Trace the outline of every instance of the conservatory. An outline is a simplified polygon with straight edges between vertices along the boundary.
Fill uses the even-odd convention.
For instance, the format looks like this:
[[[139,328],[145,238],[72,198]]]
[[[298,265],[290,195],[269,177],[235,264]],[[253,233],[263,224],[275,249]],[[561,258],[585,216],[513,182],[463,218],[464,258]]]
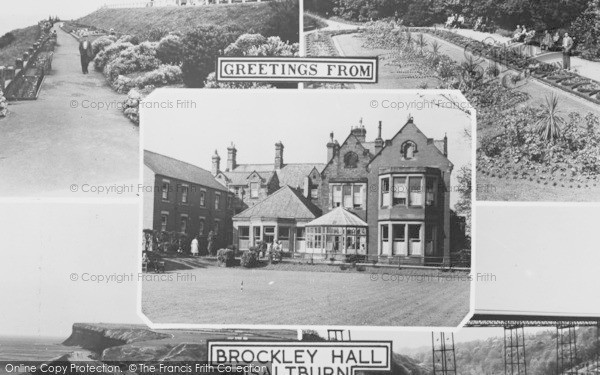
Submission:
[[[322,254],[327,257],[338,255],[350,255],[354,254],[367,255],[367,228],[368,224],[353,213],[342,207],[337,207],[328,213],[306,224],[306,244],[305,253]]]

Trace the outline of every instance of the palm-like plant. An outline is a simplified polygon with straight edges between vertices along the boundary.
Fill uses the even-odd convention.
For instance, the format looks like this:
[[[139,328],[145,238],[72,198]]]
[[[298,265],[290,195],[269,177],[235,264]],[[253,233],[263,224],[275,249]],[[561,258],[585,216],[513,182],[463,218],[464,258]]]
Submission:
[[[439,56],[441,49],[441,45],[436,41],[438,40],[434,40],[431,44],[431,52],[432,56],[437,57]]]
[[[542,107],[542,111],[541,116],[536,125],[537,130],[542,140],[550,141],[552,142],[561,136],[561,128],[565,123],[565,119],[559,114],[561,113],[558,109],[559,98],[554,94],[550,96],[546,96],[546,102]]]
[[[419,54],[423,55],[423,50],[427,47],[428,43],[425,39],[424,35],[421,33],[417,36],[416,42],[415,42],[419,49]]]

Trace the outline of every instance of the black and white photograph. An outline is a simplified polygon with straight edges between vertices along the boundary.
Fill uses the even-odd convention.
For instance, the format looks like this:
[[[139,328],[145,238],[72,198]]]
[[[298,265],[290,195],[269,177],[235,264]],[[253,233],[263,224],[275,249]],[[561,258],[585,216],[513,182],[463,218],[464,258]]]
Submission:
[[[299,333],[295,330],[238,330],[226,329],[196,330],[154,330],[149,328],[138,314],[136,307],[138,278],[144,276],[140,271],[137,252],[129,250],[135,248],[139,237],[136,231],[139,205],[135,203],[29,203],[22,201],[16,203],[0,203],[0,227],[12,236],[3,239],[3,270],[0,274],[2,289],[2,318],[0,322],[0,374],[29,373],[55,373],[40,366],[68,367],[68,371],[60,374],[100,373],[104,374],[124,372],[111,370],[127,363],[145,363],[150,365],[162,362],[187,361],[207,363],[207,340],[234,341],[245,340],[296,341]],[[72,365],[99,368],[99,371],[72,369]],[[30,366],[38,366],[38,371],[32,371]]]
[[[221,84],[214,79],[216,56],[297,56],[299,49],[299,4],[297,0],[266,1],[256,0],[150,0],[146,1],[120,0],[107,3],[103,0],[82,1],[68,0],[35,0],[27,2],[12,2],[0,15],[0,173],[0,196],[95,197],[99,196],[134,197],[139,194],[130,186],[138,181],[139,103],[147,94],[160,87],[197,88],[262,87],[296,88],[294,84],[242,83]]]
[[[457,326],[469,312],[472,133],[473,116],[468,112],[468,105],[458,92],[337,92],[333,91],[287,92],[241,90],[229,92],[202,91],[185,98],[201,104],[201,111],[142,109],[144,161],[143,266],[157,278],[142,282],[142,312],[155,324],[236,324],[285,325],[312,324],[410,326]],[[177,93],[164,91],[151,95],[149,104],[179,99]],[[193,280],[159,281],[162,276],[184,271],[194,274]]]
[[[596,0],[502,1],[474,0],[447,1],[443,0],[400,0],[380,1],[306,0],[304,4],[304,43],[307,56],[378,56],[380,61],[378,84],[343,85],[313,84],[307,88],[324,87],[371,89],[414,89],[459,89],[477,111],[477,199],[483,201],[600,201],[600,6]]]

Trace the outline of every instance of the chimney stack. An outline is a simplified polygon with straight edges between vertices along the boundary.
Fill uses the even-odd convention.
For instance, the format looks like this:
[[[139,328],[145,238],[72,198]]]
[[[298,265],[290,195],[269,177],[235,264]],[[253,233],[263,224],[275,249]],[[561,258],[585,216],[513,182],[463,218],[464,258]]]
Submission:
[[[284,164],[283,159],[283,151],[284,147],[281,141],[279,141],[279,142],[275,144],[275,169],[278,170],[282,168]]]
[[[232,145],[228,147],[228,153],[227,170],[229,171],[233,171],[237,166],[236,157],[237,153],[237,149],[235,147],[233,143],[230,144]]]
[[[220,170],[220,157],[218,154],[217,150],[215,150],[215,152],[213,156],[212,157],[212,172],[213,176],[216,176]]]
[[[448,141],[447,134],[446,132],[443,140],[444,144],[443,149],[444,147],[444,156],[448,157]]]
[[[359,122],[359,126],[351,128],[351,134],[355,135],[358,140],[362,143],[364,143],[366,139],[366,130],[363,124],[363,119],[361,118]]]
[[[375,147],[376,151],[379,151],[382,147],[383,149],[384,141],[382,138],[382,121],[379,121],[378,130],[378,136],[375,140]]]
[[[334,134],[332,131],[330,134],[330,139],[328,143],[327,144],[327,158],[326,162],[328,162],[333,158],[334,154],[335,146],[334,138]]]

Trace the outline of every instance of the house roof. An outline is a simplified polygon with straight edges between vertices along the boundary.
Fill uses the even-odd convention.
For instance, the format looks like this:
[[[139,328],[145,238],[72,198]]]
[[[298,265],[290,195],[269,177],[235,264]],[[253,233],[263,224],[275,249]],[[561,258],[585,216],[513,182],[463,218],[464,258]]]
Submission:
[[[272,178],[272,174],[276,173],[281,186],[288,185],[295,188],[304,186],[304,178],[310,174],[315,167],[320,174],[326,164],[314,163],[296,163],[294,164],[284,164],[282,168],[278,170],[275,169],[273,164],[243,164],[237,165],[233,171],[222,171],[229,178],[232,185],[243,185],[247,184],[246,178],[253,172],[257,172],[261,177],[268,181]]]
[[[247,219],[261,217],[276,218],[313,219],[317,217],[321,214],[320,210],[297,190],[287,185],[281,188],[258,203],[234,216],[234,219]]]
[[[228,191],[228,189],[218,182],[214,177],[211,172],[196,166],[161,154],[145,150],[144,153],[144,164],[155,173],[163,176],[177,179],[222,191]]]
[[[342,207],[338,207],[324,215],[306,224],[308,226],[335,226],[358,227],[366,227],[369,225],[355,214],[349,211]]]

